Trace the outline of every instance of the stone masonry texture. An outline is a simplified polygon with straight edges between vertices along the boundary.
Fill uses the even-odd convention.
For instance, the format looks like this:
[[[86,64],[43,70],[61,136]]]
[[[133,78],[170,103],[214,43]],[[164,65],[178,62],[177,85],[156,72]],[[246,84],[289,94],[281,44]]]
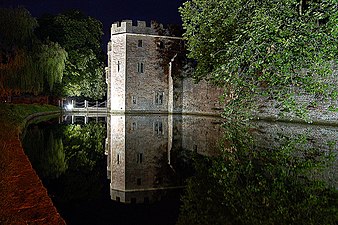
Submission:
[[[152,23],[150,27],[143,21],[137,21],[137,25],[134,25],[132,21],[127,20],[112,24],[111,31],[111,39],[108,45],[108,66],[106,70],[107,75],[108,93],[108,105],[111,112],[136,112],[165,113],[208,114],[219,115],[222,107],[219,102],[219,97],[222,93],[222,89],[214,86],[204,81],[195,84],[191,78],[178,78],[172,79],[171,74],[166,72],[171,69],[170,65],[163,65],[159,48],[165,48],[167,43],[173,40],[182,40],[182,37],[177,37],[160,35]],[[173,52],[172,56],[173,60],[178,53]],[[175,64],[174,59],[171,63]]]

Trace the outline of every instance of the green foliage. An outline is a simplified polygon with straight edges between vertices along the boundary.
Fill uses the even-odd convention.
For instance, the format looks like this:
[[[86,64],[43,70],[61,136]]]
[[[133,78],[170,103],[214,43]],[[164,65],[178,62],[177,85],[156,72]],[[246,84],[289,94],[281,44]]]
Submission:
[[[32,39],[34,30],[38,25],[36,19],[31,16],[28,10],[21,8],[8,9],[10,8],[0,8],[0,46],[2,47],[6,46],[8,48],[14,45],[18,45],[21,47],[26,44],[28,40]]]
[[[336,189],[327,184],[323,180],[309,176],[314,170],[318,170],[323,165],[328,162],[324,153],[315,149],[308,149],[306,139],[303,135],[285,140],[278,149],[272,149],[268,147],[259,147],[248,133],[248,129],[240,126],[232,126],[226,133],[226,139],[223,153],[217,158],[208,158],[196,157],[196,175],[190,179],[184,197],[178,224],[275,224],[336,224],[338,220],[338,193]]]
[[[336,90],[336,85],[329,79],[332,73],[331,68],[332,61],[338,62],[337,31],[337,1],[333,0],[310,1],[290,0],[275,1],[241,0],[231,0],[227,1],[217,0],[208,1],[204,0],[192,0],[186,2],[180,9],[185,31],[184,37],[187,42],[187,47],[190,52],[188,56],[198,61],[195,73],[196,80],[207,78],[225,87],[224,100],[230,103],[226,110],[227,117],[232,115],[231,109],[237,111],[237,116],[242,112],[254,109],[257,105],[257,99],[263,96],[268,99],[273,99],[284,103],[282,107],[293,110],[298,107],[294,99],[295,94],[308,93],[326,99]],[[241,119],[250,117],[250,115],[242,115]]]
[[[63,85],[64,83],[64,94],[68,96],[83,96],[89,98],[96,99],[100,99],[105,93],[105,84],[103,78],[104,74],[103,67],[103,63],[99,62],[97,58],[91,49],[86,50],[86,54],[84,50],[80,51],[76,50],[70,52],[70,58],[77,59],[73,61],[68,61],[66,65],[66,70]]]
[[[71,162],[73,169],[77,170],[83,167],[84,168],[89,169],[94,167],[99,159],[103,158],[104,154],[104,147],[103,143],[105,136],[105,127],[101,124],[94,123],[90,123],[85,125],[70,125],[66,126],[64,131],[65,139],[65,149],[67,153],[67,160]]]
[[[64,74],[64,78],[62,84],[58,86],[59,92],[66,96],[81,96],[93,99],[99,99],[103,97],[105,93],[104,68],[104,58],[100,43],[102,35],[103,35],[101,22],[91,17],[86,16],[77,11],[71,11],[54,16],[50,15],[45,16],[39,19],[40,26],[37,33],[42,38],[47,38],[60,44],[68,52],[68,57]]]
[[[21,8],[15,9],[0,9],[0,38],[0,96],[19,95],[23,93],[27,93],[37,95],[47,90],[51,91],[55,83],[60,83],[62,78],[63,72],[65,68],[65,63],[67,56],[66,51],[57,44],[49,41],[42,42],[35,37],[34,32],[38,22],[32,17],[26,9]]]
[[[34,167],[34,168],[38,173],[40,178],[44,179],[48,178],[50,179],[58,177],[66,171],[68,166],[61,136],[57,134],[54,130],[50,129],[44,131],[35,127],[34,128],[35,124],[32,128],[27,131],[23,140],[23,144],[25,151]]]
[[[57,112],[60,110],[58,107],[49,105],[42,105],[32,104],[28,105],[24,104],[0,104],[0,125],[1,123],[0,132],[0,138],[4,140],[11,138],[15,135],[22,129],[25,124],[24,122],[27,117],[36,113],[47,112]]]
[[[38,59],[34,61],[39,65],[39,73],[43,73],[46,78],[51,92],[55,83],[61,83],[62,81],[63,73],[65,69],[66,65],[66,60],[68,55],[66,51],[57,43],[49,42],[46,43],[48,44],[43,44],[40,46],[40,53],[37,55]]]
[[[104,143],[106,131],[103,124],[90,123],[85,125],[64,125],[54,124],[50,120],[47,126],[43,123],[30,126],[26,132],[23,142],[24,149],[30,160],[34,168],[42,179],[45,185],[49,186],[48,189],[50,193],[61,191],[57,188],[59,183],[65,187],[61,194],[57,194],[58,198],[57,201],[67,201],[88,199],[95,198],[101,194],[104,187],[104,183],[102,183],[102,177],[106,178],[106,172],[104,149]]]
[[[62,184],[65,188],[62,194],[58,194],[58,201],[68,201],[85,199],[89,200],[95,198],[101,194],[104,187],[104,183],[102,183],[102,176],[106,177],[106,173],[101,171],[106,171],[105,166],[104,143],[106,132],[104,124],[91,123],[83,125],[66,125],[63,129],[63,137],[64,148],[68,165],[67,173],[60,177],[57,182]],[[50,188],[54,190],[54,187]]]
[[[31,49],[18,49],[13,52],[14,55],[12,60],[8,63],[4,64],[0,64],[0,78],[2,82],[0,95],[4,96],[9,95],[18,95],[22,93],[30,93],[36,95],[43,92],[47,89],[52,90],[55,83],[61,83],[67,55],[66,51],[56,43],[50,42],[45,44],[41,43],[35,43]]]
[[[189,180],[187,190],[184,196],[179,224],[338,224],[337,191],[322,180],[309,176],[312,172],[317,171],[328,162],[324,152],[317,149],[309,148],[305,137],[301,136],[288,139],[277,149],[259,147],[250,134],[252,130],[247,124],[258,104],[258,99],[278,101],[283,112],[293,112],[300,117],[306,119],[307,113],[296,101],[296,95],[310,94],[320,100],[334,98],[337,92],[335,79],[332,75],[332,64],[337,63],[338,55],[337,16],[338,2],[334,0],[307,1],[301,0],[260,1],[256,0],[192,0],[186,2],[180,9],[190,58],[195,59],[197,63],[194,76],[198,80],[207,79],[226,88],[223,99],[227,104],[224,115],[227,119],[223,154],[219,157],[206,159],[196,158],[197,175]]]

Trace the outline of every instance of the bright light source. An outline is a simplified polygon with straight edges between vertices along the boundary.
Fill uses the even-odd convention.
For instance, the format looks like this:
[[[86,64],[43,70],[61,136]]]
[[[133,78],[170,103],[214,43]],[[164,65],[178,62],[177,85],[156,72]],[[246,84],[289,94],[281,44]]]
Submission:
[[[73,104],[69,103],[65,106],[66,111],[67,110],[72,110],[73,108]]]

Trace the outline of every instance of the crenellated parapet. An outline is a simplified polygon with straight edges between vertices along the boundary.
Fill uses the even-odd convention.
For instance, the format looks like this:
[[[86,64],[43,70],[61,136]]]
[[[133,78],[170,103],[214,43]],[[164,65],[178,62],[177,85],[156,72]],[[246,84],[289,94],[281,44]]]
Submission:
[[[119,34],[124,33],[146,34],[151,35],[157,35],[158,33],[155,26],[154,22],[151,22],[150,26],[147,26],[147,23],[144,21],[137,21],[135,25],[132,20],[124,20],[121,22],[116,22],[112,24],[111,29],[111,35]],[[163,27],[162,25],[159,26]]]

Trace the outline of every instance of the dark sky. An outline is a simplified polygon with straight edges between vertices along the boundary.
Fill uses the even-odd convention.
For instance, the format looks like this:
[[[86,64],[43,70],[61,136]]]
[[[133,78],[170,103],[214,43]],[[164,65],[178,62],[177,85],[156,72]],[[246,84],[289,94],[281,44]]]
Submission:
[[[112,23],[116,21],[120,21],[124,19],[141,20],[149,21],[154,20],[164,24],[181,24],[181,20],[178,12],[178,8],[186,0],[0,0],[0,7],[16,7],[20,5],[28,9],[34,17],[38,17],[44,14],[44,13],[57,14],[69,9],[77,9],[83,12],[87,15],[91,16],[99,20],[103,23],[105,36],[103,46],[105,46],[108,40],[110,31],[109,30]]]

